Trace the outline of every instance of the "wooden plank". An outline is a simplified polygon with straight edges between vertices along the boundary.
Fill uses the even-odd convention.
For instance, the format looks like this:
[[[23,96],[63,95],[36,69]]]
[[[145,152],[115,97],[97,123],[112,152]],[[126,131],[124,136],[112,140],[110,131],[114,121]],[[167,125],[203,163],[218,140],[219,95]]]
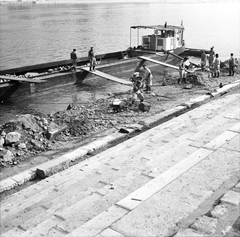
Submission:
[[[169,56],[169,54],[181,60],[183,60],[183,57],[180,56],[169,51],[165,51]],[[190,61],[189,61],[193,66],[194,64],[194,66],[199,68],[200,66]]]
[[[146,60],[144,59],[143,58],[137,67],[136,66],[135,72],[139,71],[141,67],[142,67]]]
[[[108,80],[109,80],[125,85],[132,86],[132,83],[129,81],[127,81],[123,79],[118,78],[113,76],[97,70],[93,71],[90,71],[88,67],[82,67],[84,68],[80,68],[91,73],[95,75],[99,76]]]
[[[10,80],[22,82],[35,83],[41,83],[46,82],[46,80],[32,79],[26,78],[22,78],[16,77],[6,76],[0,75],[0,79],[8,80],[12,81]]]
[[[142,56],[138,57],[141,59],[145,59],[144,60],[152,62],[163,66],[172,68],[178,70],[179,70],[179,67],[169,64],[158,61],[147,57]]]
[[[166,50],[165,52],[169,55],[171,55],[177,58],[182,60],[184,58],[180,56],[171,52]]]

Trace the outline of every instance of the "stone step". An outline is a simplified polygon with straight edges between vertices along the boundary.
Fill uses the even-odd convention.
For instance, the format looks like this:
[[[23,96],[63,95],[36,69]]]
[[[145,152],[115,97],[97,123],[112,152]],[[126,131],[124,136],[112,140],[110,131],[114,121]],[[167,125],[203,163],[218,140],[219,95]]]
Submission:
[[[98,170],[98,174],[96,177],[96,173],[92,174],[92,177],[87,176],[81,180],[81,190],[78,188],[79,184],[79,180],[77,179],[70,185],[69,183],[59,186],[54,186],[50,193],[50,189],[47,189],[48,192],[38,192],[38,197],[42,196],[41,200],[37,199],[38,203],[31,203],[26,209],[24,205],[21,212],[20,206],[18,206],[19,209],[15,215],[8,215],[8,218],[5,218],[3,224],[11,220],[11,224],[16,227],[22,223],[25,223],[20,226],[25,229],[30,228],[40,222],[44,217],[44,212],[48,217],[52,215],[51,214],[56,212],[56,210],[75,203],[68,200],[74,200],[84,198],[83,192],[84,188],[89,186],[93,187],[95,181],[96,183],[100,180],[103,182],[101,183],[108,182],[100,175],[105,173],[113,179],[110,181],[114,182],[113,170],[111,170],[111,165],[116,166],[114,163],[117,162],[121,173],[121,175],[125,175],[124,168],[126,171],[126,167],[130,167],[131,163],[133,165],[132,169],[136,167],[140,169],[141,166],[144,171],[146,160],[139,160],[137,156],[135,159],[126,157],[124,159],[120,157],[119,161],[115,160],[109,160],[114,162],[113,164],[109,163],[107,165],[108,170]],[[175,145],[179,143],[179,138],[163,146],[163,150],[174,147]],[[32,214],[38,207],[38,215],[34,218],[32,218]],[[78,168],[74,169],[72,167],[72,172],[76,174]],[[63,203],[64,197],[68,204]],[[33,201],[36,201],[35,196],[33,196]],[[17,216],[17,221],[12,220]],[[85,192],[85,195],[89,195],[89,192]],[[78,191],[77,196],[74,192]],[[63,198],[60,198],[63,196],[60,194],[64,194]],[[61,206],[57,205],[61,202]],[[65,192],[68,195],[64,195]],[[8,226],[9,229],[12,226]],[[127,166],[125,165],[127,161]],[[107,178],[109,182],[109,178],[107,177]],[[158,151],[156,148],[156,152]],[[103,167],[103,165],[100,166]]]
[[[194,211],[198,209],[199,206],[225,183],[225,181],[229,179],[239,171],[239,152],[232,151],[227,153],[225,150],[220,148],[219,150],[215,151],[168,185],[145,201],[136,208],[115,222],[108,227],[126,236],[167,236],[169,231],[174,229],[176,227],[176,223],[180,223]],[[77,237],[78,232],[74,232]]]
[[[57,216],[61,218],[62,222],[55,225],[56,224],[54,221],[53,226],[49,225],[48,224],[49,232],[51,228],[59,228],[67,232],[70,232],[79,226],[81,222],[81,224],[85,225],[84,223],[89,219],[94,218],[94,214],[90,215],[89,212],[89,208],[91,211],[90,205],[92,208],[91,204],[85,208],[85,203],[83,202],[79,202],[78,201],[77,206],[72,206],[67,210],[69,211],[65,210],[54,214]],[[183,159],[184,168],[189,170],[188,166],[186,168],[185,165],[189,165],[191,166],[191,162],[195,160],[191,157],[197,158],[197,162],[199,162],[198,159],[203,159],[202,155],[204,155],[204,151],[206,152],[205,157],[211,153],[213,152],[209,150],[200,149],[194,153],[184,160]],[[134,193],[130,194],[131,200],[130,199],[130,203],[133,199],[135,203],[139,204],[140,200],[144,201],[151,196],[151,192],[152,191],[143,189],[143,191],[140,191],[140,196],[135,194]],[[179,172],[182,170],[179,168],[182,161],[176,164],[177,166],[176,170],[173,169],[172,174],[176,175],[177,170]],[[105,211],[106,208],[110,206],[107,205],[102,207],[104,208],[102,209],[99,208],[101,202],[97,204],[96,208],[97,208],[97,206],[99,211]],[[34,233],[34,230],[36,230],[36,234],[39,230],[38,226],[31,229],[31,233]],[[158,180],[152,185],[157,191],[157,184],[160,182]],[[225,137],[225,134],[223,134],[216,139],[222,141],[222,137]],[[87,215],[88,216],[84,218],[82,215],[82,211],[84,213],[84,209],[86,210],[85,215]],[[101,195],[98,194],[94,195],[100,197],[96,201],[100,200]],[[117,205],[123,205],[120,203],[125,201],[120,201]],[[131,207],[127,206],[123,206],[123,207],[128,209]],[[144,198],[147,193],[148,195],[146,199],[142,198],[143,196]],[[152,181],[144,185],[146,186],[152,182]],[[79,212],[81,212],[81,216],[79,218]],[[173,168],[173,167],[166,171],[167,172]],[[137,206],[135,206],[131,209],[133,209]],[[48,232],[45,229],[44,232]],[[131,195],[135,196],[133,198]],[[198,154],[200,155],[196,155],[196,153]],[[79,220],[83,220],[82,222]],[[172,177],[171,174],[170,177]],[[126,201],[129,202],[129,200]],[[113,204],[115,204],[114,201]],[[29,229],[28,232],[30,231]]]
[[[73,175],[71,171],[70,173],[69,171],[69,175],[70,175],[72,174],[72,175],[73,176],[68,176],[70,177],[68,178],[73,178],[74,177],[74,173]],[[108,151],[111,153],[115,150],[115,148],[112,149],[113,151]],[[203,127],[207,128],[207,127],[204,123]],[[120,151],[122,149],[120,145],[119,147]],[[36,191],[38,194],[40,190],[36,190]],[[197,128],[201,129],[202,124],[201,126],[200,124],[200,127]],[[136,146],[136,150],[139,150],[138,146],[137,148]],[[56,181],[54,178],[54,182],[56,185]],[[49,187],[51,185],[49,181]],[[218,122],[220,120],[217,120],[217,124]],[[32,195],[32,193],[28,194],[31,195]],[[136,144],[135,140],[134,143],[135,144]],[[67,180],[63,181],[63,182],[67,182],[65,181]],[[175,128],[177,129],[180,127]],[[172,125],[171,122],[170,125]],[[59,179],[62,180],[62,178]],[[43,186],[46,187],[46,185]]]
[[[148,219],[145,215],[146,211],[148,213],[156,211],[156,204],[158,207],[158,199],[154,196],[157,195],[166,201],[160,203],[161,207],[164,207],[165,203],[169,203],[172,211],[179,208],[180,203],[188,207],[188,212],[181,213],[180,217],[186,217],[193,209],[198,207],[201,202],[211,195],[212,191],[218,189],[223,184],[226,177],[218,174],[221,173],[230,178],[232,174],[237,171],[238,158],[236,156],[236,152],[223,156],[224,151],[218,152],[202,148],[189,156],[185,159],[169,169],[165,172],[124,198],[116,204],[124,209],[129,210],[129,212],[120,216],[118,223],[112,215],[114,214],[109,210],[102,213],[87,222],[66,236],[93,236],[98,234],[105,229],[110,227],[116,230],[120,229],[119,233],[127,233],[126,236],[138,236],[142,234],[140,226],[143,226],[147,221],[150,227],[154,229],[154,224],[149,223]],[[194,197],[189,192],[181,194],[178,190],[177,194],[175,189],[168,188],[168,192],[174,192],[175,202],[172,202],[170,193],[166,196],[165,188],[170,185],[176,181],[175,187],[180,186],[183,188],[183,183],[184,183],[185,189],[190,187],[190,191],[195,193]],[[166,210],[166,207],[161,209],[157,208],[160,216],[163,215],[161,219],[168,223],[171,222],[171,218],[167,218],[171,216],[168,209],[167,213],[160,210]],[[183,200],[176,199],[178,195],[186,197],[192,201],[184,203]],[[105,219],[107,215],[109,226],[98,224],[99,221]],[[196,178],[200,186],[195,189],[194,181],[196,182]],[[160,233],[163,235],[168,233],[156,232],[152,236],[156,236]],[[208,187],[203,192],[201,188],[204,184]],[[216,168],[216,166],[220,169],[213,173],[213,168]],[[220,137],[226,136],[222,133],[217,140],[221,140]],[[149,232],[144,234],[144,236],[151,236]],[[146,218],[139,218],[139,215],[143,215]],[[198,192],[200,192],[201,199],[199,200]],[[131,222],[131,228],[126,226]],[[210,176],[205,177],[207,171]],[[191,183],[191,186],[188,185],[184,182]],[[210,183],[207,177],[210,177],[211,182]],[[135,226],[135,232],[131,231]],[[187,179],[181,176],[188,176]],[[144,211],[141,206],[145,206]],[[183,212],[183,207],[179,209]],[[153,221],[154,217],[152,216],[151,222]],[[175,219],[173,227],[177,221]],[[139,225],[134,225],[137,221]],[[142,220],[140,224],[138,219]],[[165,195],[161,193],[165,191]],[[160,229],[164,229],[162,225]],[[155,232],[157,229],[155,225]],[[111,217],[113,222],[110,221]]]

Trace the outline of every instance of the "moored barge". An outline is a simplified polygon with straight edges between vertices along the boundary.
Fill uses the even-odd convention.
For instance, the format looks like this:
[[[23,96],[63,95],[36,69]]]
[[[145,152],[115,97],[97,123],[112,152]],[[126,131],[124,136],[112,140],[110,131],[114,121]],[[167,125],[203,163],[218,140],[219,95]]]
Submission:
[[[164,25],[132,26],[130,28],[130,46],[127,50],[103,54],[97,55],[96,58],[98,63],[97,68],[104,73],[113,74],[123,71],[134,71],[139,62],[138,56],[149,55],[149,57],[156,57],[164,62],[167,52],[171,52],[177,55],[181,55],[186,51],[183,36],[184,28],[182,25],[178,26],[168,25],[166,22]],[[82,83],[85,78],[89,75],[89,72],[80,68],[88,66],[89,61],[87,57],[83,57],[78,59],[76,72],[71,71],[72,61],[70,60],[64,60],[29,66],[3,70],[0,71],[0,101],[3,101],[13,97],[21,96],[45,90],[50,89],[56,86],[70,84],[77,84]],[[137,43],[133,48],[131,44],[132,37],[132,30],[137,30]],[[191,50],[187,49],[188,55],[192,53],[199,54],[200,50]],[[142,35],[140,38],[139,33],[140,30],[147,30],[149,34]],[[149,30],[153,31],[151,35]],[[141,38],[141,44],[138,42]]]

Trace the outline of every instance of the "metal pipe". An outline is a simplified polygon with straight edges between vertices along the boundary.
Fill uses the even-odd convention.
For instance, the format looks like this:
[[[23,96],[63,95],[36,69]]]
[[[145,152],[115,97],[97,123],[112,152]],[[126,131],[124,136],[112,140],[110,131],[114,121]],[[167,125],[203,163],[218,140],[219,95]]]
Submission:
[[[130,28],[130,48],[131,46],[131,26]]]
[[[139,27],[138,29],[138,34],[137,38],[138,36],[137,42],[137,46],[139,46]]]

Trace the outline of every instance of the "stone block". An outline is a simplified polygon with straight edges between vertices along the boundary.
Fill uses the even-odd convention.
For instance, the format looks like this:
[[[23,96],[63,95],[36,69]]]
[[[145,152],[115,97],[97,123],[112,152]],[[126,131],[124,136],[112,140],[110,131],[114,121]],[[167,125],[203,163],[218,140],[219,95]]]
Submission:
[[[116,231],[109,228],[106,229],[99,234],[101,237],[110,237],[108,236],[115,237],[122,237],[126,236]]]
[[[211,218],[212,217],[203,216],[197,220],[191,227],[195,230],[199,232],[202,232],[206,234],[214,234],[216,230],[217,226],[217,221],[218,223],[217,219]]]
[[[11,132],[7,134],[5,138],[5,142],[7,145],[18,142],[20,140],[21,136],[21,134],[17,132]]]
[[[67,125],[62,125],[61,127],[57,127],[49,128],[49,130],[48,130],[46,135],[47,139],[52,140],[53,140],[62,132],[67,129]]]
[[[202,237],[207,236],[201,233],[198,233],[192,229],[181,229],[181,230],[177,232],[177,234],[173,237]]]
[[[0,159],[5,162],[11,162],[14,158],[14,156],[12,152],[8,150],[3,149],[3,150],[0,151]]]
[[[141,102],[138,107],[140,111],[141,110],[143,112],[149,112],[151,107],[151,105],[145,102]]]
[[[71,166],[71,163],[76,160],[87,154],[87,153],[89,150],[83,147],[81,147],[77,149],[58,158],[44,163],[37,166],[36,171],[37,176],[38,176],[41,178],[45,178],[50,176],[54,174]]]
[[[14,187],[18,186],[18,183],[14,180],[10,178],[6,178],[8,179],[5,179],[1,181],[0,182],[0,193],[2,193],[4,191],[9,190]]]
[[[228,209],[225,205],[221,204],[216,206],[215,206],[213,210],[211,212],[212,217],[217,218],[219,218],[225,215],[228,211]]]
[[[234,191],[239,192],[240,192],[240,182],[234,187]]]
[[[240,202],[240,193],[230,190],[221,198],[221,202],[224,203],[226,203],[231,204],[235,206],[239,206]]]
[[[25,183],[30,180],[34,179],[36,177],[36,173],[35,170],[28,169],[30,170],[27,170],[16,175],[12,176],[12,179],[18,183],[18,185],[21,185]]]

